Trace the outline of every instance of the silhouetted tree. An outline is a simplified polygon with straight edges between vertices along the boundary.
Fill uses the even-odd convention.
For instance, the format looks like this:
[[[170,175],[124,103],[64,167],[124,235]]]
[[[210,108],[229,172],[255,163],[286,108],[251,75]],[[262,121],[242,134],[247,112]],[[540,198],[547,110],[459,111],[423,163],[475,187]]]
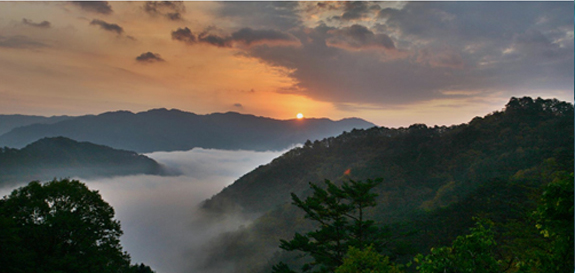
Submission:
[[[349,183],[344,182],[342,186],[338,187],[329,180],[325,180],[326,189],[310,183],[313,194],[304,200],[292,193],[293,204],[301,209],[306,213],[305,218],[313,220],[319,225],[318,229],[304,234],[296,233],[291,241],[281,240],[280,248],[289,251],[301,251],[313,258],[313,262],[307,263],[302,267],[302,271],[309,272],[317,268],[317,272],[332,272],[338,267],[342,265],[344,257],[350,246],[362,250],[369,244],[373,244],[379,247],[383,245],[382,238],[377,236],[378,229],[372,220],[366,220],[364,214],[366,208],[375,206],[376,194],[369,192],[380,183],[382,179],[363,181],[350,180]],[[285,264],[281,263],[273,267],[274,272],[294,272]]]
[[[130,260],[128,254],[122,251],[119,238],[122,233],[119,222],[113,219],[114,211],[112,207],[102,199],[98,191],[92,191],[79,181],[64,179],[41,184],[37,182],[31,182],[26,186],[15,190],[0,202],[0,224],[2,228],[1,243],[8,242],[0,247],[2,254],[13,252],[19,253],[11,256],[15,259],[6,260],[2,259],[2,265],[0,270],[7,272],[130,272]]]

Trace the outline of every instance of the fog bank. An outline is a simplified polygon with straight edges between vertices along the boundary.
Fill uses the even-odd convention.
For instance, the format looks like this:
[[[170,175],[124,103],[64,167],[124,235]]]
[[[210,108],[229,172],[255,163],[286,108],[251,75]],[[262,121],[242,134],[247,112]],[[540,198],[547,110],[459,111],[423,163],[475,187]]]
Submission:
[[[221,232],[234,229],[246,222],[241,219],[231,217],[224,222],[205,224],[197,213],[198,204],[215,194],[244,174],[282,154],[282,152],[224,151],[225,150],[195,149],[184,152],[157,152],[146,155],[183,175],[172,177],[166,177],[147,175],[142,175],[93,180],[80,179],[91,189],[99,190],[103,198],[114,207],[117,219],[121,221],[124,234],[120,239],[124,248],[131,256],[133,263],[144,263],[152,267],[158,273],[194,272],[194,258],[201,256],[200,249],[201,245]]]

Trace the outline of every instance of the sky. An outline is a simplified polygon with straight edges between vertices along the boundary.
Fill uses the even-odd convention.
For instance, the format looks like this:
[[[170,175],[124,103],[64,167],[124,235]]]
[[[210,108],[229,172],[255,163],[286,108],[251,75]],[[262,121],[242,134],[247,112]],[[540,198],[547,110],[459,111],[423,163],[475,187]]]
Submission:
[[[199,114],[231,111],[288,120],[300,113],[307,117],[327,117],[333,119],[359,117],[381,126],[396,127],[419,123],[434,125],[460,124],[503,108],[511,96],[527,96],[559,99],[572,102],[574,98],[574,2],[183,2],[0,2],[0,114],[59,115],[97,114],[108,111],[125,110],[136,112],[157,108],[174,108]]]

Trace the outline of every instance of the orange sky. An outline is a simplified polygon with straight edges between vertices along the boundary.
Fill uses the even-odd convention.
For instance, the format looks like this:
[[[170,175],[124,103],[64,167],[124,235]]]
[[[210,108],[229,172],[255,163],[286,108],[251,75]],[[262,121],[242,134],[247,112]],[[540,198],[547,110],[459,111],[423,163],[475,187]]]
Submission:
[[[573,101],[573,35],[572,4],[566,14],[560,4],[526,4],[531,13],[488,3],[478,4],[480,10],[509,10],[499,27],[491,22],[474,21],[478,7],[445,3],[428,3],[264,2],[95,2],[84,4],[65,2],[0,2],[0,114],[79,115],[119,110],[142,111],[154,108],[175,108],[200,114],[231,111],[283,119],[294,118],[298,112],[308,117],[327,117],[333,119],[359,117],[383,126],[405,126],[413,123],[446,124],[462,123],[502,108],[511,96],[538,96]],[[530,17],[520,24],[515,21],[526,16]],[[539,64],[529,69],[526,63]],[[175,35],[180,29],[183,36]]]

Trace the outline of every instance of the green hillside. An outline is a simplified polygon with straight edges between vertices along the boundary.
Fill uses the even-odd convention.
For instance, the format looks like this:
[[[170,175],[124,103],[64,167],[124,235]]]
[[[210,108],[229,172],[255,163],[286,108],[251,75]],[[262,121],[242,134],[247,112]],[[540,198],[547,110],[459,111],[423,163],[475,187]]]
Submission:
[[[349,179],[362,180],[381,177],[385,181],[376,188],[378,206],[367,212],[382,227],[387,226],[390,240],[386,253],[396,261],[406,262],[418,253],[425,253],[430,247],[449,244],[456,236],[464,234],[473,224],[472,216],[484,216],[502,225],[515,222],[531,226],[526,217],[534,208],[542,187],[560,174],[573,172],[573,128],[574,118],[573,105],[555,100],[533,99],[527,97],[511,99],[504,109],[482,117],[477,117],[467,124],[448,127],[429,127],[418,124],[403,129],[377,128],[357,130],[320,141],[308,142],[302,147],[291,150],[274,161],[247,174],[215,196],[205,202],[204,209],[216,214],[230,212],[261,215],[253,224],[238,231],[222,235],[209,247],[205,270],[213,270],[222,264],[233,264],[238,272],[269,272],[272,265],[282,260],[297,264],[294,254],[278,251],[279,239],[291,238],[294,232],[308,230],[314,227],[303,219],[303,214],[289,204],[291,192],[304,197],[310,194],[308,182],[320,183],[326,178],[338,184]]]

